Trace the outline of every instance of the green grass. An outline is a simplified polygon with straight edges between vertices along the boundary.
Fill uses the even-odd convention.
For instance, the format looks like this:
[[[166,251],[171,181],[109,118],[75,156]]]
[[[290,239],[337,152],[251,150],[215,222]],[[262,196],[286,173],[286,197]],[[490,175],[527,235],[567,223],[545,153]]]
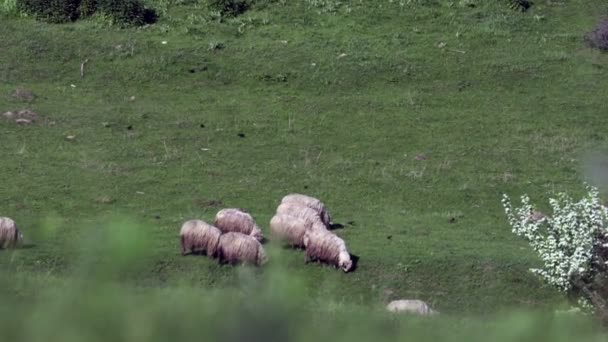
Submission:
[[[508,308],[534,309],[552,307],[565,299],[526,270],[540,263],[526,244],[511,233],[500,204],[501,194],[528,194],[542,204],[553,191],[583,192],[582,156],[589,150],[606,148],[605,96],[600,89],[608,89],[608,56],[585,48],[581,36],[592,28],[605,5],[539,1],[527,13],[514,12],[499,2],[480,2],[473,8],[443,1],[401,6],[398,1],[346,1],[333,14],[303,1],[266,3],[235,19],[216,20],[201,1],[164,2],[164,16],[153,26],[121,30],[97,19],[63,25],[50,25],[11,16],[0,17],[0,112],[31,107],[44,118],[38,124],[24,127],[0,120],[2,172],[0,214],[16,219],[32,248],[0,252],[0,267],[8,273],[71,279],[82,265],[81,240],[121,230],[107,218],[120,214],[131,218],[149,239],[147,252],[138,257],[137,267],[121,275],[120,284],[171,291],[187,286],[201,293],[238,284],[238,272],[204,257],[180,257],[177,236],[181,222],[196,217],[210,222],[220,207],[246,207],[265,229],[282,195],[300,191],[321,198],[344,229],[336,231],[359,258],[358,269],[349,275],[330,268],[304,264],[302,251],[284,251],[270,261],[304,282],[311,298],[327,296],[350,305],[378,305],[389,288],[393,298],[421,298],[445,313],[487,314]],[[39,97],[27,104],[9,96],[17,86],[32,90]],[[92,253],[102,259],[108,248],[101,242]],[[87,58],[85,77],[80,79],[80,64]],[[427,160],[414,160],[420,152],[428,156]]]

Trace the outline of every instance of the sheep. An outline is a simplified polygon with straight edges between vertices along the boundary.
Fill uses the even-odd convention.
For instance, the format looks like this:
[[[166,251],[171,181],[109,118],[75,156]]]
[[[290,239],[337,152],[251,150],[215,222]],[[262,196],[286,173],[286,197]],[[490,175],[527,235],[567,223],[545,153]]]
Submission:
[[[294,216],[283,214],[277,214],[270,220],[270,229],[273,235],[282,240],[284,240],[289,243],[293,247],[304,247],[303,239],[306,231],[313,229],[318,229],[325,230],[326,228],[320,220],[317,220],[310,223],[304,219]]]
[[[249,235],[260,241],[264,240],[263,234],[259,227],[256,225],[255,221],[251,215],[239,209],[233,208],[221,209],[218,213],[217,213],[213,224],[224,233],[231,232],[237,232]]]
[[[276,212],[277,215],[286,215],[296,217],[302,219],[306,222],[306,225],[312,226],[313,224],[320,223],[327,229],[327,226],[322,220],[320,216],[317,211],[301,204],[296,202],[286,202],[288,203],[283,203],[278,206]]]
[[[220,237],[222,233],[219,229],[201,220],[188,220],[182,226],[180,232],[181,250],[181,254],[184,255],[189,251],[193,253],[204,252],[209,256],[214,256],[217,254],[217,250]]]
[[[267,261],[267,257],[264,249],[260,242],[251,236],[236,232],[229,232],[221,235],[218,246],[218,260],[220,264],[226,261],[231,264],[240,262],[252,264],[259,266],[264,265]]]
[[[318,213],[321,218],[323,222],[327,227],[331,227],[332,222],[331,217],[328,211],[323,203],[319,200],[313,197],[301,194],[293,193],[294,194],[289,194],[283,197],[281,203],[298,203],[310,208],[314,210]]]
[[[23,235],[18,229],[14,221],[7,217],[0,217],[0,249],[12,248],[16,247],[23,242]]]
[[[401,312],[417,314],[422,316],[437,315],[439,312],[431,309],[424,301],[413,299],[403,299],[399,300],[395,300],[391,302],[387,305],[387,310],[393,312]]]
[[[353,266],[353,262],[347,249],[344,240],[328,230],[313,229],[315,230],[309,230],[304,234],[303,242],[306,250],[305,253],[305,262],[317,260],[331,264],[342,269],[345,273],[351,270]]]

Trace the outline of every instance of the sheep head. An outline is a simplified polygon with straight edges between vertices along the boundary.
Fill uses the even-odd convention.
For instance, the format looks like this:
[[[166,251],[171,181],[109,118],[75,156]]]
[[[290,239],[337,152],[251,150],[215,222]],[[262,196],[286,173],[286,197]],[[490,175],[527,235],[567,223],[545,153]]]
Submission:
[[[259,227],[255,226],[254,226],[250,234],[250,236],[251,236],[256,239],[256,240],[261,241],[264,239],[263,234]]]
[[[344,251],[341,251],[339,255],[339,265],[338,265],[345,273],[350,271],[353,267],[353,263],[348,252]]]

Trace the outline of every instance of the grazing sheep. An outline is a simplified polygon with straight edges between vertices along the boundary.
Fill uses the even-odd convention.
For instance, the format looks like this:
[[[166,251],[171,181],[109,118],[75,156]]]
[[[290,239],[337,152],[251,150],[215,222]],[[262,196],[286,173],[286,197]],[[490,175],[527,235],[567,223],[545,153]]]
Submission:
[[[391,302],[387,305],[387,310],[393,312],[400,312],[411,313],[425,316],[432,315],[437,315],[438,313],[437,311],[433,310],[424,302],[420,300],[403,299],[401,300],[395,300]]]
[[[221,235],[218,246],[218,259],[220,263],[226,261],[231,264],[240,262],[252,264],[260,266],[267,262],[267,257],[264,249],[260,242],[251,236],[236,232],[229,232]]]
[[[283,214],[277,214],[270,220],[270,230],[274,236],[289,243],[293,247],[304,247],[304,243],[303,241],[306,231],[313,229],[317,229],[326,230],[326,228],[320,220],[316,220],[312,224],[301,218],[294,216]]]
[[[317,260],[328,263],[340,268],[345,272],[351,271],[353,263],[347,250],[344,240],[339,237],[330,231],[316,229],[314,230],[308,230],[305,234],[303,241],[306,251],[306,262]]]
[[[209,256],[214,256],[217,254],[217,250],[220,237],[222,233],[219,229],[201,220],[189,220],[182,225],[180,232],[181,250],[181,254],[184,255],[189,251],[195,253],[205,252]]]
[[[227,208],[219,211],[216,215],[214,222],[214,226],[215,226],[225,233],[230,232],[237,232],[252,236],[259,241],[263,241],[263,236],[262,232],[251,215],[241,210],[234,208]]]
[[[318,212],[310,208],[299,203],[293,202],[287,202],[279,205],[276,211],[276,215],[286,215],[295,217],[305,220],[306,224],[311,226],[316,223],[320,223],[326,227],[328,227],[322,220]]]
[[[12,248],[16,247],[23,242],[23,235],[18,229],[14,221],[7,217],[0,217],[0,249],[8,248]]]
[[[313,197],[301,194],[294,193],[287,195],[283,198],[281,203],[298,203],[302,205],[310,208],[316,211],[321,218],[323,222],[327,227],[331,227],[332,221],[330,215],[325,206],[321,201]]]

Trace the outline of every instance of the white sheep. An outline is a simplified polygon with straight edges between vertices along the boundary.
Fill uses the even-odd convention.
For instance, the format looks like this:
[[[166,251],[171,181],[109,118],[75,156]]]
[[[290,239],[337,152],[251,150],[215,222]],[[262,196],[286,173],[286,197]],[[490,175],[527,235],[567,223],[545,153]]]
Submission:
[[[387,310],[393,312],[398,312],[411,313],[425,316],[432,315],[436,315],[439,313],[436,311],[431,309],[428,304],[423,301],[414,299],[402,299],[400,300],[395,300],[391,302],[387,305]]]
[[[314,221],[311,223],[301,218],[294,216],[283,214],[277,214],[270,220],[270,229],[272,234],[279,239],[285,241],[293,247],[304,247],[304,241],[303,241],[306,231],[313,229],[317,229],[326,230],[325,225],[319,220]]]
[[[294,194],[289,194],[283,197],[281,203],[298,203],[302,205],[310,208],[316,211],[321,218],[323,222],[327,227],[331,227],[332,222],[331,217],[328,211],[323,203],[319,199],[309,196],[301,194],[293,193]]]
[[[263,241],[263,234],[261,230],[257,225],[251,215],[239,209],[233,208],[227,208],[221,210],[217,213],[213,224],[223,232],[237,232],[252,236],[259,241]]]
[[[301,204],[296,202],[286,202],[288,203],[283,203],[278,206],[276,211],[276,215],[286,215],[295,217],[303,219],[307,225],[311,226],[317,222],[323,224],[327,229],[327,226],[322,220],[320,216],[317,211]]]
[[[0,217],[0,249],[8,248],[12,248],[16,247],[23,242],[23,235],[18,229],[14,221],[7,217]]]
[[[260,242],[251,236],[236,232],[229,232],[221,235],[218,246],[218,260],[220,263],[227,262],[231,264],[241,262],[261,266],[267,262],[267,257],[264,249]]]
[[[307,230],[304,236],[303,241],[306,250],[305,253],[305,259],[306,263],[317,260],[328,263],[340,268],[345,272],[352,270],[353,262],[347,249],[344,240],[333,233],[327,230],[313,229],[315,230]]]
[[[221,233],[219,229],[201,220],[188,220],[182,226],[180,231],[181,253],[183,256],[188,252],[197,253],[204,252],[209,256],[215,256],[217,253],[217,249]]]

